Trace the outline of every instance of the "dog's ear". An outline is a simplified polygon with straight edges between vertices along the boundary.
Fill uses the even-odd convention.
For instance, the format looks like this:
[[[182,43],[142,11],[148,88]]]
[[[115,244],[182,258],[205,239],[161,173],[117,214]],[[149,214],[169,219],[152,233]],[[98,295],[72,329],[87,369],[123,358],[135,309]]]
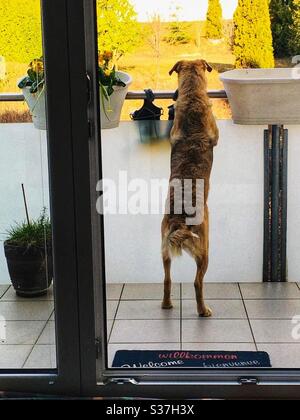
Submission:
[[[206,60],[198,60],[197,62],[200,67],[205,71],[207,71],[211,73],[213,70],[213,69],[208,63]]]
[[[179,74],[182,68],[183,63],[184,63],[183,61],[179,61],[179,63],[178,61],[170,71],[169,74],[170,76],[175,72]]]
[[[208,63],[206,60],[203,60],[203,64],[205,65],[207,71],[210,73],[214,70],[213,69]]]

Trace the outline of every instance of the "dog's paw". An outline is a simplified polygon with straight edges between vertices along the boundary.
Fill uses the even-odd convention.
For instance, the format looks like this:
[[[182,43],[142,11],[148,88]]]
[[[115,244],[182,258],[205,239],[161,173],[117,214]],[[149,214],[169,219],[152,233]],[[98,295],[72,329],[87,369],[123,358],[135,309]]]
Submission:
[[[169,310],[173,309],[173,305],[172,302],[168,301],[170,302],[163,302],[162,305],[162,309],[165,310]]]
[[[199,317],[206,318],[212,317],[213,313],[211,309],[209,308],[205,308],[205,309],[199,312]]]

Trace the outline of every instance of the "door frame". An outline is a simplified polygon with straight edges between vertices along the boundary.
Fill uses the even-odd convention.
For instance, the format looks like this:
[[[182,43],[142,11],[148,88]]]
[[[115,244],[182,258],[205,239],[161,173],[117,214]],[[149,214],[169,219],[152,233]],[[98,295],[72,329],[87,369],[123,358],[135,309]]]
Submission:
[[[53,395],[81,395],[81,369],[85,370],[81,363],[80,321],[88,311],[79,311],[79,284],[83,284],[82,278],[86,276],[86,282],[88,282],[91,248],[91,242],[88,229],[84,235],[83,230],[90,225],[90,218],[86,218],[81,203],[86,207],[90,200],[81,195],[89,191],[88,175],[89,171],[88,161],[84,153],[88,142],[87,118],[86,114],[87,100],[87,90],[82,81],[85,74],[84,49],[82,43],[84,29],[82,1],[58,0],[41,0],[44,53],[47,90],[48,160],[49,164],[51,215],[53,230],[53,242],[55,289],[57,369],[41,370],[0,370],[0,389],[7,392],[35,393]],[[91,296],[93,296],[92,285],[88,285]]]
[[[82,391],[84,395],[99,395],[109,397],[132,396],[130,397],[191,398],[209,397],[216,398],[283,398],[300,397],[300,370],[261,370],[263,369],[214,371],[194,370],[167,370],[113,370],[107,368],[106,323],[106,316],[104,312],[106,307],[105,276],[105,245],[103,216],[99,216],[94,220],[93,239],[97,251],[94,255],[95,300],[82,290],[80,297],[82,307],[89,306],[95,303],[96,331],[96,349],[101,342],[102,353],[96,361],[97,371],[96,379],[92,372],[95,366],[94,360],[88,360],[89,356],[82,352],[82,356],[85,360],[84,366],[89,366],[86,373],[83,373],[84,380]],[[98,78],[96,65],[98,48],[97,43],[97,24],[95,0],[82,0],[84,4],[85,16],[86,56],[88,72],[92,80],[91,86],[92,90],[89,106],[89,118],[93,128],[90,142],[92,154],[91,165],[91,194],[93,206],[96,202],[95,193],[96,183],[102,176],[100,113]],[[88,331],[95,320],[92,315],[89,320],[87,316],[81,326],[83,331]],[[88,354],[96,353],[94,340],[89,339],[90,348]],[[97,211],[92,208],[92,214]]]

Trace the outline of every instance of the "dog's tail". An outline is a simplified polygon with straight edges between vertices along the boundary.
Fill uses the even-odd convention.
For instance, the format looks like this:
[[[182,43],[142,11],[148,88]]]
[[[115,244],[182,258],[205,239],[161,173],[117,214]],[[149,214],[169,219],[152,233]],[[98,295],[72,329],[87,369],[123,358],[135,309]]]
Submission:
[[[190,230],[189,230],[187,226],[182,226],[182,227],[178,229],[171,232],[170,233],[167,238],[168,246],[169,249],[171,253],[174,257],[183,255],[182,254],[182,250],[186,247],[184,246],[186,241],[190,241],[192,246],[195,239],[199,239],[199,237]]]

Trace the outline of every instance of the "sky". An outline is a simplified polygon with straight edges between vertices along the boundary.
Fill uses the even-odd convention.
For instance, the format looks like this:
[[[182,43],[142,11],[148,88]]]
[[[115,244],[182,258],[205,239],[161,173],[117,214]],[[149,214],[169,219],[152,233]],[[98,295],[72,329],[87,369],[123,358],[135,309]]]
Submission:
[[[164,20],[169,20],[169,17],[174,9],[177,5],[181,7],[180,16],[182,20],[205,20],[208,4],[208,0],[131,0],[131,3],[134,5],[137,12],[139,21],[145,21],[149,20],[149,17],[155,13],[159,13]],[[237,6],[238,0],[221,0],[223,11],[223,15],[225,19],[231,19]]]

